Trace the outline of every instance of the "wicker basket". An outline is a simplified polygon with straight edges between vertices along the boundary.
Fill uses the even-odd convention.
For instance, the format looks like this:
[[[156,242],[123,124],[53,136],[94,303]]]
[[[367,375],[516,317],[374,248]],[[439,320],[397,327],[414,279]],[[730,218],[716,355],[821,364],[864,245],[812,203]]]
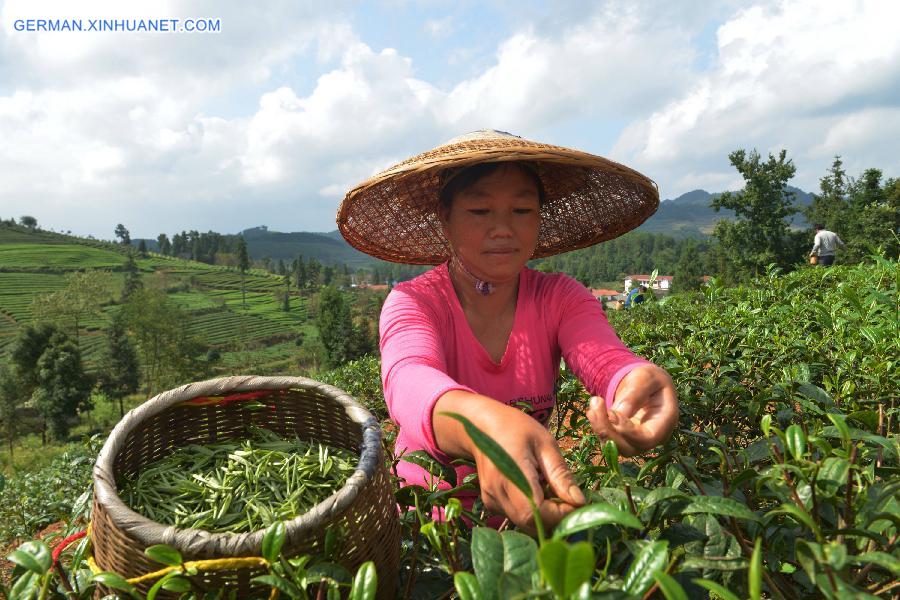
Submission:
[[[180,447],[245,436],[247,425],[261,426],[288,438],[293,436],[351,450],[359,454],[357,469],[342,488],[305,514],[287,522],[283,553],[289,556],[322,552],[326,527],[334,524],[347,534],[336,559],[353,573],[364,561],[373,560],[377,569],[379,598],[393,598],[399,561],[399,527],[396,505],[383,455],[380,426],[373,416],[350,396],[336,388],[306,378],[242,376],[195,383],[160,394],[128,413],[113,430],[100,453],[93,471],[94,493],[91,535],[96,566],[131,579],[162,567],[145,556],[144,549],[155,544],[167,544],[179,550],[186,561],[245,556],[261,556],[262,531],[238,534],[216,533],[161,525],[138,514],[126,506],[117,494],[117,481],[124,476],[135,476],[146,465],[165,457]],[[250,579],[262,573],[252,569],[202,571],[191,580],[203,589],[236,589],[239,597],[259,596],[263,590],[250,585]],[[244,400],[248,395],[268,408],[252,410]],[[145,592],[154,582],[137,584]]]

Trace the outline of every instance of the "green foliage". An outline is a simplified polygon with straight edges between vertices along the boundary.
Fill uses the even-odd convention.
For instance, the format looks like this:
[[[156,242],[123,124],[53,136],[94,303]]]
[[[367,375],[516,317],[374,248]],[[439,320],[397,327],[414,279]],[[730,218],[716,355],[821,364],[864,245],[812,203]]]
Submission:
[[[59,520],[69,520],[73,514],[80,512],[89,501],[89,494],[83,494],[90,486],[92,465],[99,448],[99,441],[92,441],[87,443],[73,446],[41,469],[9,475],[4,486],[0,490],[0,538],[3,542],[32,535],[39,529]]]
[[[24,399],[21,394],[20,385],[11,369],[5,365],[0,365],[0,427],[6,440],[10,456],[13,456],[13,444],[17,433],[19,422],[19,411]]]
[[[742,192],[726,192],[715,198],[712,203],[714,209],[726,208],[735,211],[736,221],[721,221],[717,224],[713,234],[719,243],[718,249],[724,258],[725,276],[731,280],[744,280],[761,274],[769,264],[775,264],[784,270],[799,261],[802,255],[800,235],[790,231],[788,218],[797,211],[793,204],[793,193],[786,188],[796,169],[792,161],[786,158],[786,151],[782,150],[777,158],[770,154],[767,161],[763,163],[759,153],[755,149],[748,154],[745,150],[736,150],[729,155],[730,162],[744,178],[745,186]]]
[[[37,386],[32,396],[36,407],[44,420],[45,426],[53,438],[61,440],[66,438],[72,421],[79,412],[90,408],[90,392],[93,386],[93,380],[84,373],[80,350],[63,332],[57,332],[50,338],[49,343],[37,362]]]
[[[708,242],[690,239],[678,240],[666,235],[641,232],[630,232],[618,238],[587,248],[533,261],[534,268],[547,272],[565,272],[589,287],[597,287],[612,281],[618,282],[616,289],[621,289],[624,275],[646,273],[656,270],[666,275],[672,275],[681,269],[689,268],[686,274],[699,276],[712,273],[713,265]],[[676,278],[676,284],[682,290],[681,280]]]
[[[100,364],[98,378],[99,387],[100,391],[113,401],[118,401],[120,409],[120,416],[124,415],[123,397],[138,391],[140,379],[140,366],[136,350],[127,335],[122,318],[116,317],[107,331],[106,346]]]
[[[325,349],[327,365],[331,367],[337,367],[373,351],[373,344],[369,333],[367,324],[355,322],[352,317],[349,303],[344,293],[331,286],[325,286],[320,293],[316,323],[322,343]]]
[[[388,419],[387,409],[381,384],[380,367],[380,361],[376,355],[366,355],[354,360],[350,361],[339,367],[316,375],[316,379],[334,386],[346,392],[359,401],[380,420]]]

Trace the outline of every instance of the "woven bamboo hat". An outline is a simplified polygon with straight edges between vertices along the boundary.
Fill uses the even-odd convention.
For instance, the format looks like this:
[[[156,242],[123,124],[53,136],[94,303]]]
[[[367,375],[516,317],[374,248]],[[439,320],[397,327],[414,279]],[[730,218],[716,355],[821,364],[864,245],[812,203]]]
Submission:
[[[358,250],[380,259],[397,263],[437,265],[449,259],[450,247],[443,234],[438,212],[441,174],[445,170],[485,162],[527,161],[534,165],[545,191],[539,236],[533,258],[539,258],[585,247],[617,237],[638,226],[656,211],[659,203],[658,189],[653,181],[632,169],[604,158],[576,150],[530,141],[508,133],[492,130],[479,130],[453,139],[441,146],[400,163],[363,182],[347,193],[338,211],[337,224],[344,238]]]

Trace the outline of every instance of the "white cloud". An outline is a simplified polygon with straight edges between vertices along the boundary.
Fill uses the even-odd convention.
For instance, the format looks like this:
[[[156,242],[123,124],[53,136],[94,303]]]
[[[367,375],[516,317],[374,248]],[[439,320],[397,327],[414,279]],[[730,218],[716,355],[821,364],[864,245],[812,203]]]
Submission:
[[[631,121],[616,143],[612,157],[641,169],[660,183],[663,197],[700,186],[714,192],[739,182],[726,154],[737,147],[757,146],[763,151],[787,147],[798,163],[826,165],[834,152],[843,154],[851,174],[856,160],[898,156],[889,144],[898,137],[898,43],[889,33],[891,18],[882,4],[771,4],[747,7],[733,14],[718,30],[716,59],[711,67],[698,66],[697,35],[709,19],[703,2],[673,8],[664,3],[610,2],[533,23],[495,44],[489,68],[445,88],[414,68],[414,59],[391,48],[371,48],[332,7],[284,0],[248,15],[244,3],[164,3],[150,13],[135,2],[79,4],[78,14],[172,17],[221,16],[221,35],[91,35],[69,38],[9,31],[11,16],[61,16],[74,5],[67,2],[46,3],[39,15],[25,0],[8,0],[0,11],[0,72],[11,73],[12,88],[0,88],[0,218],[32,213],[53,226],[109,236],[117,222],[127,223],[135,237],[192,228],[231,231],[262,221],[279,230],[325,230],[333,228],[335,209],[346,190],[385,167],[465,131],[491,126],[529,136],[574,123],[590,151],[605,153],[606,142],[591,135],[605,123]],[[237,96],[249,103],[220,115],[214,107],[229,105]],[[897,164],[863,164],[898,171]]]
[[[423,26],[424,31],[433,37],[438,39],[447,37],[453,33],[456,29],[453,18],[449,16],[439,19],[430,19],[425,22]]]
[[[842,154],[851,175],[873,165],[895,173],[900,169],[898,153],[885,150],[896,143],[900,120],[900,40],[893,30],[900,17],[900,4],[880,1],[844,2],[783,1],[757,4],[739,11],[717,29],[718,60],[709,72],[697,74],[693,87],[646,116],[634,120],[621,135],[612,153],[616,158],[637,167],[663,183],[661,195],[671,198],[707,181],[727,181],[737,174],[727,163],[727,154],[734,149],[756,147],[763,153],[786,148],[798,166],[797,185],[813,192],[834,154]]]

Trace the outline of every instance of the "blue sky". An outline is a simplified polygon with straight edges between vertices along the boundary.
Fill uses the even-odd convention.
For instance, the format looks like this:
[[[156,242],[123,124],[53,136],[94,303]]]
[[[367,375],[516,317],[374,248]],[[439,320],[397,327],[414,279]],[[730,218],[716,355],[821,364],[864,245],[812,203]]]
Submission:
[[[900,41],[892,25],[900,21],[900,3],[887,0],[817,2],[812,0],[524,2],[305,2],[274,0],[251,8],[245,2],[204,0],[121,3],[107,0],[0,0],[0,219],[31,214],[45,227],[108,239],[120,221],[138,238],[190,229],[232,232],[261,224],[280,231],[329,231],[342,195],[355,184],[382,169],[466,131],[488,127],[599,154],[635,168],[657,181],[664,200],[698,188],[714,191],[738,187],[740,180],[726,157],[735,148],[757,148],[764,153],[786,149],[798,168],[793,184],[812,192],[837,153],[852,176],[874,166],[895,177],[900,175]],[[218,17],[222,33],[34,32],[15,30],[18,19],[153,19]]]

